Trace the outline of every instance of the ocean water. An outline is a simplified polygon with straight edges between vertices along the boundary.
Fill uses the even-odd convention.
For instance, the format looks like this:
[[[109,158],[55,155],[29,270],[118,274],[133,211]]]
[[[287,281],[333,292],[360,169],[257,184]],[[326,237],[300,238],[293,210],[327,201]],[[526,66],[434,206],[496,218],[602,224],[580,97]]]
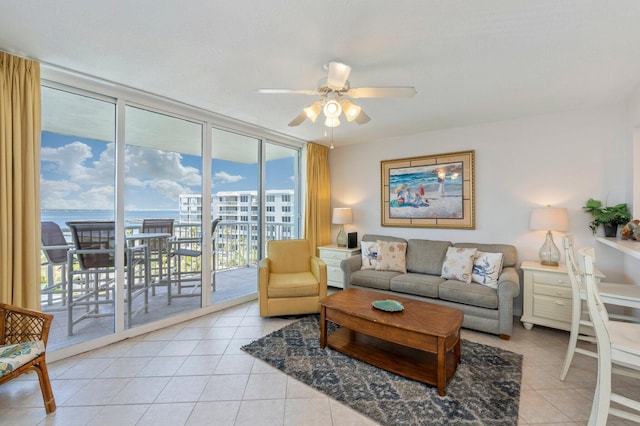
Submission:
[[[41,210],[41,221],[49,221],[57,223],[63,229],[67,228],[66,222],[81,220],[90,220],[94,221],[103,220],[115,220],[115,212],[111,210]],[[177,223],[179,216],[179,210],[131,210],[125,212],[125,225],[138,225],[142,223],[143,219],[148,218],[164,218],[169,219],[174,218]]]

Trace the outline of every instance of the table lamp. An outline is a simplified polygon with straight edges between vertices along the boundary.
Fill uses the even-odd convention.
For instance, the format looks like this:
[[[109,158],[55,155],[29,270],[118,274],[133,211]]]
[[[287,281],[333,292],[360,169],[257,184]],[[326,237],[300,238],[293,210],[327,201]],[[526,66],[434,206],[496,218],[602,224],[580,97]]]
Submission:
[[[539,257],[542,265],[551,266],[557,266],[560,259],[560,252],[558,248],[554,243],[551,231],[559,231],[563,232],[568,231],[568,216],[566,208],[553,208],[548,205],[546,207],[534,209],[531,213],[530,222],[530,229],[547,231],[545,242],[539,250]]]
[[[344,224],[348,224],[352,223],[352,208],[333,208],[332,223],[335,224],[340,224],[340,230],[337,236],[337,245],[340,247],[347,247],[347,236],[344,230]]]

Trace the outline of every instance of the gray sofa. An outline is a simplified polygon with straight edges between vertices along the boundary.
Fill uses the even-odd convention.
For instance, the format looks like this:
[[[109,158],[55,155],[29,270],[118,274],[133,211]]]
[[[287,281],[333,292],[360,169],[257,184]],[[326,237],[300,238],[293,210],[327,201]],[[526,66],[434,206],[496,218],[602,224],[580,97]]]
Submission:
[[[516,270],[517,258],[517,251],[514,246],[504,244],[452,243],[448,241],[413,239],[406,240],[394,237],[369,234],[365,234],[361,241],[390,241],[407,243],[406,260],[407,273],[362,269],[362,256],[357,255],[342,261],[341,268],[344,274],[344,288],[367,288],[386,293],[391,297],[395,294],[418,299],[459,309],[464,312],[463,327],[499,335],[501,339],[509,340],[512,333],[513,319],[513,299],[520,294],[520,280]],[[448,248],[453,246],[463,248],[476,248],[481,251],[493,253],[503,252],[503,268],[498,279],[497,289],[475,283],[469,283],[441,278],[441,272]]]

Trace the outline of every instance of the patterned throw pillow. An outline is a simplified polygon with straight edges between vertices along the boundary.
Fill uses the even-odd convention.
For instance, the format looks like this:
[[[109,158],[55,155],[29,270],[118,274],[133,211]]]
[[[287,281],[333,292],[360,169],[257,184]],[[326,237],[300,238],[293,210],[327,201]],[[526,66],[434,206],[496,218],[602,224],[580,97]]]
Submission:
[[[497,281],[502,269],[503,259],[503,253],[494,253],[478,251],[475,258],[473,267],[472,280],[474,282],[485,285],[489,287],[497,289]]]
[[[378,248],[378,244],[375,242],[368,242],[362,241],[360,245],[361,246],[362,264],[362,269],[376,269],[377,265]]]
[[[476,248],[463,248],[449,247],[447,251],[445,260],[443,264],[441,278],[450,279],[461,281],[467,283],[471,283],[474,261],[477,250]]]
[[[379,271],[394,271],[406,273],[406,253],[407,243],[403,242],[387,242],[378,240],[377,242],[378,248],[377,265],[375,269]]]

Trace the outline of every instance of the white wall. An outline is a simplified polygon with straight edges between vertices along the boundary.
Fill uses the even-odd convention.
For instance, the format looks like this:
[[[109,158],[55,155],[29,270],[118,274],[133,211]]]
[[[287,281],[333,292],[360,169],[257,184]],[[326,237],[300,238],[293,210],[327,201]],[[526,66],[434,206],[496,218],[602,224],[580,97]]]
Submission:
[[[627,179],[632,183],[628,189],[628,197],[631,201],[633,208],[632,210],[634,219],[640,219],[640,86],[638,86],[628,102],[627,140],[628,140],[630,154],[628,158],[629,168]],[[633,277],[638,277],[634,281],[640,284],[640,260],[624,254],[624,268],[626,276]]]
[[[590,218],[581,208],[589,197],[613,203],[627,202],[627,163],[624,159],[630,149],[626,137],[627,115],[625,106],[621,104],[604,107],[431,132],[396,138],[370,144],[366,143],[336,148],[330,152],[332,207],[352,206],[355,223],[345,226],[347,232],[357,231],[359,238],[365,233],[377,233],[408,238],[442,239],[453,241],[509,243],[517,246],[520,260],[535,260],[544,239],[544,232],[528,230],[530,209],[548,204],[568,208],[570,231],[575,237],[577,247],[591,245],[596,247],[598,268],[605,273],[610,281],[630,281],[624,276],[623,258],[618,252],[595,242],[588,225]],[[380,161],[415,156],[436,154],[475,149],[475,174],[476,230],[382,227],[380,217]],[[339,228],[333,226],[332,235],[334,240]],[[556,244],[560,247],[560,235],[555,235]]]

